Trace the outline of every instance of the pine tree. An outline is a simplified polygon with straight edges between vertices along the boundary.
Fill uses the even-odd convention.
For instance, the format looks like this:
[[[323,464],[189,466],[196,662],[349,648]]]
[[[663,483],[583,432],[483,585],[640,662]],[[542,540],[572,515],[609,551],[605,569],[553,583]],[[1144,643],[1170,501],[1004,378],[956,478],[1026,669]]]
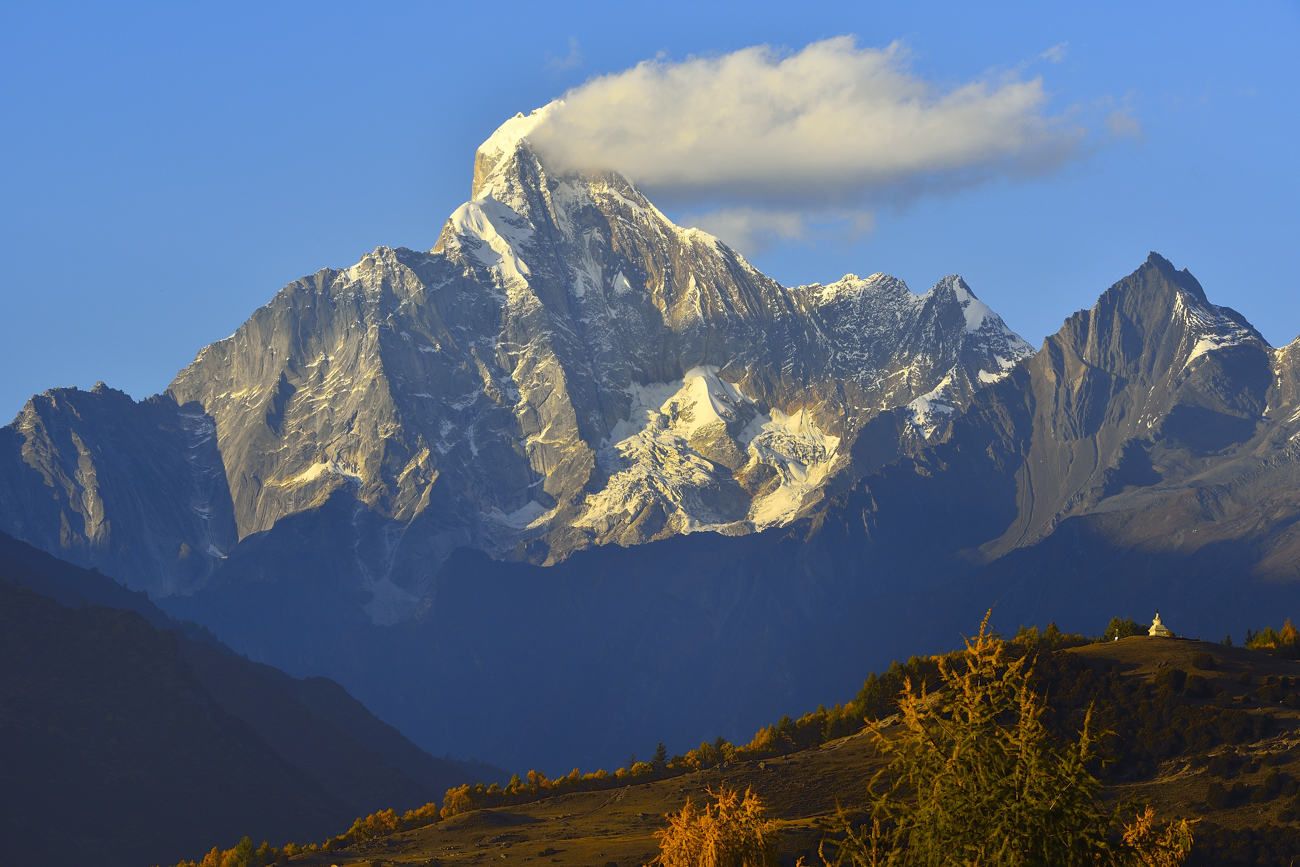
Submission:
[[[1188,821],[1157,826],[1150,811],[1134,815],[1129,806],[1108,810],[1099,800],[1100,784],[1086,769],[1095,756],[1088,718],[1076,742],[1058,748],[1043,722],[1045,702],[1031,687],[1032,655],[1011,659],[1005,642],[987,632],[987,617],[961,657],[940,660],[941,692],[936,696],[908,681],[899,699],[901,730],[897,737],[873,725],[876,742],[892,762],[871,780],[871,822],[855,828],[843,812],[822,848],[836,851],[835,865],[847,867],[937,867],[956,863],[983,867],[1165,865],[1180,865],[1190,851],[1192,832]]]
[[[650,763],[656,772],[663,772],[666,768],[668,757],[667,751],[665,745],[661,742],[659,742],[654,752]]]

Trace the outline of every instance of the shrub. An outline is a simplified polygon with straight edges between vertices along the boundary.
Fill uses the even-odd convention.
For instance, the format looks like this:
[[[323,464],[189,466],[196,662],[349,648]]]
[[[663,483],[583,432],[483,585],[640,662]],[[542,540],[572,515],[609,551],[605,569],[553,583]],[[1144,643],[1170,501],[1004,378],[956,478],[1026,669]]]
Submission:
[[[1211,671],[1217,669],[1217,663],[1213,655],[1207,652],[1197,652],[1192,659],[1192,666],[1198,670]]]
[[[764,809],[758,797],[747,789],[743,797],[723,785],[715,792],[707,790],[715,802],[698,811],[689,799],[678,813],[668,815],[669,824],[655,833],[660,845],[660,854],[650,863],[668,867],[776,867],[775,823],[763,818]]]
[[[1242,759],[1234,752],[1226,752],[1211,757],[1206,770],[1212,775],[1220,777],[1231,777],[1243,763]]]
[[[1207,792],[1205,800],[1207,805],[1214,810],[1219,810],[1228,806],[1227,793],[1224,785],[1217,780],[1212,780],[1207,787]]]
[[[1280,702],[1284,696],[1283,690],[1280,686],[1272,684],[1265,684],[1258,687],[1255,692],[1257,699],[1262,702],[1269,703],[1273,703]]]
[[[1254,803],[1259,803],[1271,800],[1283,794],[1291,780],[1291,776],[1274,768],[1265,777],[1262,783],[1252,794],[1250,800]]]
[[[1194,698],[1204,698],[1209,697],[1213,694],[1213,690],[1207,680],[1200,675],[1192,674],[1187,676],[1184,686],[1183,695]]]
[[[1157,687],[1169,685],[1175,693],[1181,693],[1184,688],[1187,676],[1184,670],[1176,668],[1168,668],[1160,671],[1155,675],[1154,682]]]

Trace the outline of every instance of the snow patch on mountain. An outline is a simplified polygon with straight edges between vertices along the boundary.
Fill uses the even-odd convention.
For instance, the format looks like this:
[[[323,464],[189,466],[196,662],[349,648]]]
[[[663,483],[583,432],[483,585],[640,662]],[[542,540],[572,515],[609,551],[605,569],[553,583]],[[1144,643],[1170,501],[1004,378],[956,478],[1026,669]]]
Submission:
[[[980,382],[987,384],[993,383],[1005,378],[1016,365],[1020,359],[1012,358],[1005,358],[998,355],[994,355],[994,359],[998,366],[998,370],[992,372],[981,368],[977,375]]]
[[[555,508],[548,509],[543,505],[535,500],[531,500],[523,506],[508,514],[504,513],[495,506],[484,516],[489,520],[501,525],[517,530],[537,529],[546,525],[556,512]]]
[[[670,508],[669,520],[685,533],[729,523],[728,517],[710,509],[703,513],[691,508],[692,491],[722,488],[730,478],[730,471],[701,456],[689,445],[692,438],[703,429],[731,425],[751,403],[734,385],[717,376],[718,367],[706,366],[689,370],[682,379],[668,383],[633,384],[628,391],[633,400],[629,418],[618,422],[597,452],[597,461],[610,479],[603,490],[587,498],[585,514],[578,525],[595,529],[603,528],[613,516],[638,513],[658,502]]]
[[[961,278],[954,276],[947,278],[964,312],[967,333],[973,334],[978,333],[987,320],[995,316],[990,308],[975,297]]]
[[[449,221],[453,230],[462,243],[476,260],[499,274],[504,284],[526,285],[530,270],[519,254],[519,247],[533,236],[533,230],[520,215],[506,204],[496,201],[490,193],[460,206],[451,216]]]
[[[1250,326],[1236,320],[1220,307],[1202,304],[1188,293],[1180,289],[1175,302],[1175,315],[1181,317],[1194,341],[1182,369],[1189,367],[1199,358],[1209,353],[1248,342],[1259,342],[1261,337]]]
[[[290,486],[306,484],[331,475],[340,477],[359,485],[362,481],[362,476],[354,470],[348,469],[334,461],[317,461],[295,476],[285,481],[267,483],[274,486]]]
[[[751,462],[760,462],[776,469],[780,477],[780,485],[768,494],[755,498],[749,511],[748,520],[758,529],[781,525],[797,517],[808,496],[823,484],[829,476],[834,465],[841,439],[824,433],[804,407],[790,416],[773,407],[769,415],[757,417],[749,423],[738,439],[747,445]]]
[[[927,440],[936,431],[940,423],[955,414],[956,409],[953,405],[949,392],[952,385],[952,373],[942,379],[938,385],[928,393],[916,398],[907,404],[911,422]]]
[[[489,158],[496,158],[513,153],[523,139],[537,127],[547,116],[556,103],[552,103],[525,114],[521,112],[506,121],[478,148],[478,152]]]

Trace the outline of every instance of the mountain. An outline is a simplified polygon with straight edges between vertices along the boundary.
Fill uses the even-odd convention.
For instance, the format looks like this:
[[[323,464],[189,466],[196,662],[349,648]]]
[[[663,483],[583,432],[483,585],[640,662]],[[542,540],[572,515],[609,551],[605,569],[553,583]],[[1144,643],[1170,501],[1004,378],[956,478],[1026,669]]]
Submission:
[[[674,226],[623,176],[551,175],[523,137],[536,118],[518,117],[504,125],[476,154],[473,198],[450,216],[432,252],[380,248],[349,269],[322,271],[287,286],[231,336],[204,349],[163,394],[137,404],[102,385],[89,394],[59,388],[33,399],[0,438],[0,528],[46,550],[126,578],[157,597],[192,594],[247,540],[339,496],[349,502],[333,532],[350,541],[351,554],[335,565],[345,581],[370,595],[365,612],[380,625],[411,618],[427,602],[430,579],[453,549],[467,545],[499,558],[550,564],[595,544],[630,545],[704,529],[733,534],[787,524],[814,506],[831,478],[845,483],[935,435],[976,392],[1033,352],[955,276],[919,296],[884,274],[787,289],[763,275],[715,237]],[[881,412],[909,407],[910,420],[849,456],[860,430]]]
[[[178,624],[150,603],[105,576],[67,564],[7,536],[0,536],[0,616],[4,621],[0,653],[0,739],[4,744],[6,856],[24,863],[167,864],[248,833],[277,840],[315,840],[354,817],[389,807],[406,809],[439,799],[451,785],[500,775],[493,767],[448,763],[425,754],[327,678],[299,680],[237,655],[191,624]]]
[[[933,575],[955,571],[972,575],[971,586],[1018,607],[1036,599],[1052,613],[1074,607],[1101,617],[1104,605],[1130,604],[1173,613],[1194,630],[1241,629],[1267,615],[1272,604],[1296,605],[1299,499],[1296,495],[1300,455],[1300,406],[1296,384],[1297,343],[1274,350],[1238,313],[1211,303],[1194,277],[1153,253],[1146,264],[1105,292],[1092,309],[1075,315],[1010,377],[977,396],[945,441],[882,470],[824,514],[851,529],[855,553],[879,564],[906,561]],[[1034,608],[1017,608],[1029,619]]]
[[[329,676],[428,752],[476,756],[513,770],[611,766],[661,740],[677,751],[718,733],[737,737],[788,709],[851,694],[861,673],[905,649],[937,652],[994,601],[999,625],[1056,620],[1067,629],[1095,633],[1115,614],[1146,618],[1157,606],[1180,633],[1251,629],[1296,603],[1297,345],[1276,351],[1235,311],[1214,305],[1197,281],[1156,254],[1033,352],[955,276],[919,296],[884,274],[789,288],[768,279],[714,237],[673,225],[623,176],[551,174],[526,141],[533,117],[513,118],[477,151],[472,199],[453,214],[431,252],[380,248],[349,269],[326,270],[287,286],[230,337],[203,350],[162,395],[138,403],[102,385],[91,392],[57,389],[36,397],[0,436],[0,529],[148,591],[170,614],[206,625],[233,648],[294,677]]]
[[[287,520],[228,560],[201,592],[172,601],[178,610],[218,625],[226,639],[258,657],[330,673],[435,751],[454,744],[511,766],[588,767],[620,761],[628,749],[662,740],[678,750],[718,733],[739,736],[790,706],[811,706],[852,692],[863,665],[880,665],[901,646],[919,653],[943,650],[976,613],[994,604],[1002,628],[1055,619],[1065,628],[1096,633],[1114,615],[1148,618],[1158,608],[1180,633],[1216,637],[1274,620],[1300,602],[1294,581],[1298,435],[1295,346],[1275,351],[1233,311],[1213,305],[1191,275],[1155,255],[1045,342],[1043,350],[973,397],[943,435],[827,496],[814,513],[788,526],[740,536],[698,532],[631,548],[601,545],[547,567],[498,561],[462,548],[445,561],[432,584],[437,593],[420,617],[387,631],[348,612],[350,588],[301,580],[274,566],[293,559],[307,573],[326,573],[343,548],[330,531],[351,506],[341,498]],[[878,427],[909,425],[911,408],[896,406],[863,425],[855,449]],[[325,620],[332,643],[311,639]],[[458,712],[466,707],[483,709],[488,722]]]

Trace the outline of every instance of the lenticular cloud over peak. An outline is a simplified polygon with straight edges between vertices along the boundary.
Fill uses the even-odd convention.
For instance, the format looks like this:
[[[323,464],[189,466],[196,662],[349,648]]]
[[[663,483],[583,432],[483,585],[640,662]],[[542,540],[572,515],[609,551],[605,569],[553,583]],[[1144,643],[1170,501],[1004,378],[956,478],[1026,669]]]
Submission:
[[[976,81],[944,90],[914,75],[907,64],[907,50],[897,42],[883,49],[859,47],[847,36],[814,43],[791,55],[760,45],[716,57],[645,61],[625,71],[592,79],[553,102],[527,138],[547,161],[564,168],[619,171],[660,196],[685,202],[707,200],[789,206],[859,205],[966,185],[990,177],[1039,172],[1058,166],[1078,150],[1083,131],[1043,112],[1046,100],[1041,80]]]

